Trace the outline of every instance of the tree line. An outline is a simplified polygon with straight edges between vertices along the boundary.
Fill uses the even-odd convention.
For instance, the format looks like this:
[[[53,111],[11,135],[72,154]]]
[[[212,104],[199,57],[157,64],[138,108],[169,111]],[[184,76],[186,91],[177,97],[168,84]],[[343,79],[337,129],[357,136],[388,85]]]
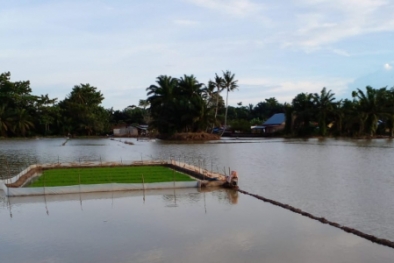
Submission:
[[[114,126],[138,124],[148,124],[150,130],[163,135],[169,135],[181,132],[216,132],[218,127],[223,128],[218,132],[230,131],[251,132],[251,126],[260,125],[275,113],[284,113],[286,121],[285,129],[279,134],[294,136],[348,136],[355,137],[383,135],[393,136],[394,128],[394,88],[381,88],[377,89],[367,86],[364,90],[358,89],[352,92],[352,99],[335,100],[335,94],[325,88],[318,93],[298,93],[290,103],[280,103],[273,97],[255,104],[244,105],[240,101],[235,107],[228,105],[229,93],[238,88],[238,82],[231,71],[223,71],[221,75],[216,74],[206,84],[199,82],[194,75],[184,75],[178,78],[165,75],[158,76],[155,83],[146,88],[147,98],[140,100],[138,105],[131,105],[122,110],[105,109],[101,104],[105,96],[95,87],[88,84],[75,85],[67,96],[60,101],[47,95],[33,95],[29,80],[12,82],[10,72],[0,74],[0,136],[6,137],[74,135],[83,136],[111,134]]]
[[[57,102],[57,98],[49,98],[48,94],[37,96],[32,94],[29,81],[21,81],[13,82],[10,80],[11,74],[8,72],[0,74],[0,134],[4,137],[13,137],[41,135],[47,136],[52,135],[69,135],[73,134],[84,135],[94,135],[103,133],[110,129],[109,121],[109,111],[105,109],[100,105],[104,98],[100,91],[95,87],[88,84],[82,84],[74,86],[71,92],[64,100]]]

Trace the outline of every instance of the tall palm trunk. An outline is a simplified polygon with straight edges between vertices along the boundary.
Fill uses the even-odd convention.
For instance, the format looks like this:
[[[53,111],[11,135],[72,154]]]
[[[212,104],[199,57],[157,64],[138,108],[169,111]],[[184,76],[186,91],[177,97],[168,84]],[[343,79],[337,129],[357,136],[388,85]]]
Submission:
[[[227,127],[227,121],[228,105],[228,89],[226,89],[226,105],[225,116],[225,120],[223,130],[221,136],[223,135]]]
[[[235,74],[233,74],[229,71],[228,70],[225,72],[223,72],[223,80],[224,85],[223,85],[226,90],[226,104],[225,119],[224,128],[222,132],[221,136],[223,135],[227,127],[227,122],[228,104],[228,95],[229,91],[233,91],[233,90],[238,88],[237,81],[238,83],[238,80],[234,80]]]
[[[215,118],[215,122],[216,121],[218,112],[219,100],[219,90],[218,88],[218,93],[216,101],[215,117],[214,115]]]

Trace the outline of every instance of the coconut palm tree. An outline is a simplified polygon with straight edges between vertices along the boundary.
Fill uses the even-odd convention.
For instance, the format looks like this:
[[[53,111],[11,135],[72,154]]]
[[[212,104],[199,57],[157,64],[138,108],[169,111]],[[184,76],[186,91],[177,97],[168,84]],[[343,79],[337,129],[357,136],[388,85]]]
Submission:
[[[216,83],[210,80],[207,86],[203,89],[203,93],[202,96],[206,103],[207,104],[206,109],[209,113],[209,127],[211,128],[211,132],[213,133],[215,125],[217,125],[216,115],[217,117],[219,107],[224,107],[224,103],[223,99],[220,94],[219,92],[218,94]]]
[[[322,136],[325,136],[327,132],[327,115],[331,112],[333,111],[335,98],[333,93],[331,93],[331,90],[327,91],[325,87],[321,90],[320,94],[315,93],[313,96],[314,107],[315,107],[317,111],[319,127],[319,131]]]
[[[6,105],[2,105],[1,107],[0,105],[0,133],[2,136],[6,136],[8,131],[12,128],[11,123],[12,125],[12,119],[7,109]]]
[[[140,99],[139,102],[139,107],[141,107],[142,108],[143,116],[144,123],[147,124],[151,121],[149,110],[147,110],[147,108],[150,104],[148,100]]]
[[[203,118],[204,110],[203,112],[205,102],[202,97],[204,90],[204,84],[198,82],[196,78],[192,75],[185,75],[179,79],[177,93],[177,98],[179,102],[176,106],[180,106],[179,111],[177,111],[181,113],[180,118],[181,124],[179,128],[183,130],[191,131],[195,132],[198,131],[198,124]]]
[[[15,116],[14,120],[13,127],[14,132],[23,136],[25,136],[28,131],[32,128],[34,128],[34,125],[32,121],[31,120],[30,116],[26,110],[24,109],[17,109],[15,112]]]
[[[309,135],[311,131],[310,130],[310,123],[311,119],[313,119],[314,112],[313,101],[313,95],[309,93],[299,93],[292,101],[293,113],[295,117],[294,122],[294,129],[297,130],[300,135]]]
[[[227,123],[228,104],[228,93],[238,88],[237,82],[239,81],[237,80],[235,80],[235,74],[233,74],[229,71],[228,70],[224,72],[223,73],[223,86],[226,91],[226,106],[225,117],[224,128],[222,134],[223,135],[226,129]]]
[[[176,119],[175,112],[175,94],[178,84],[178,79],[170,77],[172,76],[160,75],[156,81],[157,85],[152,85],[147,88],[147,101],[151,104],[149,109],[152,119],[150,125],[154,128],[158,129],[159,133],[166,134],[172,133],[176,131],[174,124],[174,120]]]
[[[216,122],[218,112],[220,96],[219,96],[222,91],[223,91],[225,87],[224,86],[224,79],[216,74],[215,73],[215,78],[213,82],[210,83],[215,87],[216,87],[216,102],[215,113],[214,117]]]
[[[386,88],[376,89],[372,88],[371,86],[367,86],[365,94],[362,90],[358,89],[352,92],[353,99],[355,98],[357,105],[357,109],[360,121],[360,136],[365,130],[369,136],[373,136],[376,132],[378,124],[379,117],[384,113],[383,107],[383,103],[384,97],[386,93]]]
[[[38,97],[37,98],[34,105],[35,109],[35,114],[34,116],[36,129],[41,131],[45,135],[47,135],[50,130],[50,125],[54,123],[56,119],[56,108],[54,107],[57,100],[57,98],[53,99],[50,99],[47,93],[46,95],[42,95]],[[39,129],[41,125],[41,128],[43,125],[43,129]]]

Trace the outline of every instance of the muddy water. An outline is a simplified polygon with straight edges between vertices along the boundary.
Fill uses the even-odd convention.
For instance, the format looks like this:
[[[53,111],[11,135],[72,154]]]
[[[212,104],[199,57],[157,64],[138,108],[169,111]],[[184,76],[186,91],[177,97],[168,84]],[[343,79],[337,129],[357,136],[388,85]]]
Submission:
[[[184,144],[164,143],[159,141],[139,142],[129,138],[135,145],[130,145],[107,139],[79,140],[71,140],[63,147],[64,139],[40,139],[42,140],[0,141],[0,152],[1,176],[5,177],[18,171],[29,163],[42,162],[59,162],[97,160],[109,161],[165,159],[173,158],[220,172],[227,171],[229,167],[238,171],[240,175],[240,185],[242,189],[300,208],[305,211],[379,237],[394,240],[394,214],[391,210],[394,206],[394,196],[392,192],[394,185],[394,176],[392,170],[392,163],[394,159],[394,142],[387,140],[355,141],[351,140],[280,140],[224,140],[217,143],[193,144]],[[226,206],[218,199],[212,198],[206,203],[218,206],[212,212],[224,222],[228,222],[226,212],[220,213],[213,212],[228,209],[242,209],[245,218],[252,217],[259,208],[250,204],[262,205],[261,209],[267,210],[269,206],[260,201],[256,202],[250,197],[241,197],[238,205]],[[188,217],[190,204],[181,209],[175,207],[182,217]],[[225,223],[225,226],[243,229],[243,218],[236,224]],[[8,216],[4,207],[0,213],[0,218],[15,221]],[[267,242],[246,238],[244,242],[261,242],[260,247]],[[286,238],[282,235],[283,239],[278,237],[277,243],[286,243]],[[265,215],[256,215],[260,221],[266,220]],[[315,243],[307,238],[309,245],[314,247]],[[29,210],[29,204],[19,206]],[[220,251],[232,247],[223,245]],[[352,262],[359,261],[345,259],[338,262],[347,261]],[[173,213],[164,209],[166,216]],[[90,202],[106,202],[101,199]],[[306,219],[308,227],[313,223]],[[277,238],[270,234],[268,239]],[[152,206],[153,210],[160,209]],[[25,214],[23,208],[20,213]],[[355,243],[360,244],[360,239]]]
[[[146,192],[144,197],[142,192],[123,192],[56,196],[21,198],[12,198],[5,204],[0,202],[0,253],[2,262],[129,262],[285,262],[384,262],[391,262],[394,257],[394,250],[367,241],[339,230],[265,203],[244,195],[222,190],[202,193],[193,189],[185,190]]]

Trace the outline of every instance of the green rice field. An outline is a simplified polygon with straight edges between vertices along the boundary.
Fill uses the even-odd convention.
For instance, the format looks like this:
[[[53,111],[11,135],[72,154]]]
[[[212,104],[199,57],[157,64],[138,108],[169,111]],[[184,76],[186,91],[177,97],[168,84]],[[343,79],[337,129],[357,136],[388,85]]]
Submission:
[[[28,187],[59,186],[66,186],[84,184],[95,184],[118,183],[142,183],[143,178],[145,183],[182,181],[195,181],[192,178],[184,174],[163,166],[124,166],[120,167],[106,167],[72,168],[65,168],[44,170],[42,175],[38,179],[31,183]]]

